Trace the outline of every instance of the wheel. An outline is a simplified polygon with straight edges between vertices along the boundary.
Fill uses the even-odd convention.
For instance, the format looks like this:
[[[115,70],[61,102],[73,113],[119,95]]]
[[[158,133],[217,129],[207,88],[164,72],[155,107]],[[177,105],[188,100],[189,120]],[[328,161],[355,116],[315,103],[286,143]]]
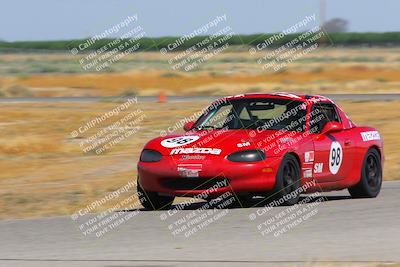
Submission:
[[[299,189],[301,185],[300,177],[300,167],[298,162],[296,158],[291,154],[287,154],[283,158],[277,173],[275,185],[273,192],[271,196],[273,199],[284,205],[292,205],[296,204],[299,200],[300,194],[298,189]]]
[[[138,179],[137,186],[137,190],[139,199],[143,207],[147,210],[158,210],[169,209],[174,201],[175,197],[171,196],[160,196],[158,193],[154,192],[145,191],[140,185],[139,181]]]
[[[353,198],[372,198],[376,197],[379,193],[381,188],[382,182],[382,168],[380,156],[377,150],[372,148],[368,150],[364,158],[361,173],[361,178],[358,184],[348,189],[349,192]]]

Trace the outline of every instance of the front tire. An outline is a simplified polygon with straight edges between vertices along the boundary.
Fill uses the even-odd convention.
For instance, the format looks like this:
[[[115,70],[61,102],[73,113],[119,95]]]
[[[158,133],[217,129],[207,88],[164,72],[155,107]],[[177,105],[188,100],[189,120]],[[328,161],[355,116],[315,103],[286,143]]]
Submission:
[[[162,210],[169,209],[171,206],[175,198],[174,196],[160,196],[158,193],[154,192],[150,192],[143,189],[140,184],[138,178],[137,185],[137,189],[139,200],[144,208],[147,210]]]
[[[299,200],[300,196],[299,189],[301,185],[300,177],[301,179],[300,171],[300,167],[298,162],[296,158],[291,154],[287,154],[283,158],[276,176],[276,180],[275,185],[273,192],[272,197],[280,202],[283,200],[283,205],[292,205],[296,204]]]
[[[376,197],[379,193],[381,188],[382,182],[382,169],[381,158],[377,150],[372,148],[368,150],[364,158],[361,173],[361,178],[358,184],[348,189],[350,195],[354,198],[372,198]]]

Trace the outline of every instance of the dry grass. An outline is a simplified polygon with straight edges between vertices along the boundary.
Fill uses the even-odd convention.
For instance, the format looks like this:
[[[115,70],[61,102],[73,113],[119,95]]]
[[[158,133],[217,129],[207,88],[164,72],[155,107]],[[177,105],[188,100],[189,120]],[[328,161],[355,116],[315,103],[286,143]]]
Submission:
[[[385,164],[384,169],[384,180],[400,180],[400,142],[398,137],[400,129],[400,114],[399,110],[400,104],[399,100],[387,102],[343,102],[339,103],[343,109],[358,126],[371,126],[377,128],[383,137],[384,145]]]
[[[194,71],[188,72],[172,70],[167,58],[159,53],[139,53],[131,55],[116,63],[112,67],[113,72],[89,73],[81,68],[79,64],[79,57],[64,54],[44,55],[28,54],[0,55],[0,61],[5,63],[0,68],[0,95],[7,96],[27,96],[31,95],[44,97],[59,96],[101,96],[120,95],[130,89],[139,95],[157,95],[161,90],[171,95],[226,95],[247,92],[287,91],[325,94],[330,93],[398,93],[400,84],[400,60],[398,48],[351,49],[335,48],[316,50],[287,66],[284,71],[274,72],[262,70],[257,60],[262,54],[252,56],[245,52],[228,52],[217,55]],[[51,73],[39,72],[46,67],[54,68]],[[76,68],[77,72],[69,72],[69,68]]]
[[[0,110],[0,129],[2,133],[0,140],[0,210],[1,218],[12,217],[17,218],[69,214],[125,184],[136,177],[136,163],[141,149],[146,141],[152,137],[156,136],[172,122],[195,110],[192,104],[181,104],[181,109],[177,109],[173,104],[161,105],[138,105],[144,111],[147,117],[141,124],[143,128],[135,135],[131,136],[99,156],[93,153],[84,153],[78,144],[82,139],[71,137],[70,133],[83,125],[88,121],[118,106],[121,103],[97,103],[95,104],[33,104],[1,105]],[[85,139],[105,127],[111,125],[114,119],[109,119],[81,136]],[[123,112],[117,119],[125,116],[128,112]]]
[[[212,76],[208,74],[182,75],[175,77],[165,77],[163,71],[137,72],[122,74],[82,75],[77,76],[61,75],[56,77],[42,76],[36,76],[25,79],[18,83],[30,88],[59,88],[57,93],[61,96],[65,93],[69,94],[75,91],[84,91],[88,95],[100,95],[104,96],[121,95],[126,88],[135,87],[140,95],[155,95],[158,91],[162,90],[171,95],[192,95],[207,94],[209,90],[219,89],[218,94],[235,94],[252,87],[259,87],[259,91],[268,92],[275,91],[274,88],[285,88],[284,91],[304,91],[308,93],[342,93],[391,92],[397,92],[400,84],[400,70],[371,69],[358,67],[342,67],[331,70],[324,70],[319,73],[305,72],[304,71],[266,74],[233,74],[221,76]],[[78,88],[67,91],[62,88]],[[378,79],[385,81],[384,86]]]
[[[206,106],[208,103],[194,103],[140,104],[118,116],[118,118],[139,107],[147,115],[141,124],[142,128],[137,133],[124,140],[103,154],[84,153],[79,145],[81,138],[72,138],[70,134],[88,121],[116,107],[119,103],[66,104],[3,104],[0,108],[0,130],[2,134],[0,138],[0,218],[18,218],[70,214],[123,185],[136,178],[136,164],[141,149],[148,140],[159,135],[161,131]],[[399,101],[390,102],[343,102],[339,103],[357,125],[369,125],[377,127],[381,132],[385,142],[385,154],[386,158],[384,179],[389,180],[400,179],[400,169],[398,163],[400,159],[400,142],[398,138],[400,115],[398,111]],[[92,129],[79,137],[86,138],[111,124],[114,119],[110,119]]]

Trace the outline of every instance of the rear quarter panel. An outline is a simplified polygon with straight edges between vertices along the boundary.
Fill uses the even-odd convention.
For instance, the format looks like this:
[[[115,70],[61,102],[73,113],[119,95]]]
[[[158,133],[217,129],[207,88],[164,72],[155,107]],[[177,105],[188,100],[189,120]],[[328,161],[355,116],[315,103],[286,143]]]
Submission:
[[[350,172],[347,181],[346,181],[349,186],[354,185],[358,183],[361,177],[361,170],[364,158],[367,152],[371,148],[376,148],[380,154],[382,165],[384,161],[383,144],[382,138],[378,130],[371,127],[355,127],[348,130],[351,139],[354,143],[354,161],[352,165],[353,167]]]

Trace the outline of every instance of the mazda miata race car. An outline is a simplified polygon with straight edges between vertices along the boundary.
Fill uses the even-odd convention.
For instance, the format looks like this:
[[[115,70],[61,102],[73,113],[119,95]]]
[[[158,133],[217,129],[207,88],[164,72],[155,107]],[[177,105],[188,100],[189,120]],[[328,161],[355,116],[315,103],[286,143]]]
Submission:
[[[333,101],[322,96],[299,95],[283,93],[273,94],[250,94],[233,96],[219,99],[212,103],[195,122],[187,122],[184,126],[185,134],[158,137],[148,142],[141,153],[138,165],[138,192],[142,205],[147,209],[164,209],[170,207],[176,196],[197,197],[209,200],[218,197],[227,192],[232,192],[240,202],[255,196],[267,196],[275,199],[282,198],[285,205],[292,205],[298,202],[300,193],[348,189],[353,198],[376,197],[380,191],[382,182],[383,156],[383,145],[379,132],[374,128],[356,126]]]

